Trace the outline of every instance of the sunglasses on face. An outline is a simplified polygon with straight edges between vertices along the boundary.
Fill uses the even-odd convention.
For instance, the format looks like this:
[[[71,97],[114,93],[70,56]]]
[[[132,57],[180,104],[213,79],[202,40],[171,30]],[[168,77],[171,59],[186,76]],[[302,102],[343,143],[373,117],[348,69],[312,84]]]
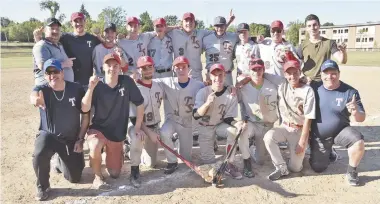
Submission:
[[[274,33],[281,33],[283,31],[280,29],[272,29],[271,32]]]
[[[263,68],[255,68],[251,69],[252,71],[256,72],[263,71]]]
[[[56,70],[52,71],[48,71],[44,73],[49,76],[52,75],[56,75],[60,73],[60,71]]]
[[[249,65],[257,65],[255,64],[262,65],[263,67],[264,63],[262,60],[257,60],[259,61],[251,61],[250,60]]]

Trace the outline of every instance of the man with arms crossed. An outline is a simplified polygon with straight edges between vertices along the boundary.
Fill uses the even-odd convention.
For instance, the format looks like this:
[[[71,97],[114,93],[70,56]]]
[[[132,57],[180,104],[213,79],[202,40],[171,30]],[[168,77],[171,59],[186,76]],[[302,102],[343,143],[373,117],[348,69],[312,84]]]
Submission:
[[[366,116],[360,96],[357,90],[340,80],[340,70],[338,64],[331,60],[326,60],[321,67],[321,74],[322,82],[312,84],[315,90],[318,105],[317,110],[316,120],[313,120],[311,128],[311,137],[310,141],[311,153],[309,161],[312,169],[317,172],[322,172],[327,168],[330,162],[330,157],[333,143],[348,148],[349,164],[347,169],[346,178],[349,184],[355,186],[359,185],[359,180],[357,168],[365,152],[363,135],[354,128],[350,126],[350,115],[357,122],[363,122]]]
[[[254,177],[252,170],[249,149],[249,138],[254,136],[255,146],[256,146],[255,159],[256,163],[263,165],[267,152],[263,138],[266,132],[272,128],[274,123],[278,120],[277,113],[277,86],[266,79],[264,79],[264,72],[265,70],[264,63],[260,58],[256,58],[249,61],[250,75],[251,82],[245,85],[238,90],[238,96],[241,109],[241,114],[243,118],[248,116],[247,130],[243,132],[244,136],[240,140],[239,148],[242,154],[244,162],[244,176],[249,177]]]
[[[95,178],[93,184],[93,188],[108,188],[101,171],[101,164],[102,160],[101,153],[103,147],[106,147],[106,166],[109,174],[113,179],[119,176],[123,162],[123,142],[126,138],[129,116],[129,108],[130,102],[137,106],[135,133],[134,137],[143,139],[144,135],[140,128],[143,118],[144,107],[143,104],[144,100],[134,81],[129,76],[119,75],[121,60],[117,54],[108,54],[104,57],[103,64],[103,68],[105,72],[105,76],[101,82],[95,75],[90,78],[88,90],[82,100],[82,112],[89,112],[92,106],[95,108],[93,120],[87,133],[87,139],[90,151],[90,160],[91,166],[95,174]]]
[[[171,138],[173,134],[177,133],[179,140],[179,153],[186,159],[190,161],[192,160],[191,154],[192,150],[192,134],[194,126],[192,124],[193,119],[192,114],[196,95],[199,90],[205,86],[201,81],[190,79],[189,74],[189,63],[188,59],[182,56],[178,56],[173,63],[173,70],[177,77],[163,78],[159,79],[160,84],[163,86],[165,93],[164,101],[165,121],[161,129],[161,137],[165,143],[174,150],[174,145]],[[167,159],[169,163],[176,163],[178,158],[174,155],[167,151]]]
[[[242,128],[244,132],[246,128],[244,121],[235,121],[234,119],[238,114],[238,104],[236,96],[232,96],[230,91],[227,86],[224,85],[226,73],[222,64],[213,64],[210,69],[210,77],[213,85],[202,88],[202,89],[197,93],[193,112],[193,116],[199,124],[199,134],[200,156],[202,163],[207,164],[214,163],[215,161],[214,143],[216,135],[227,138],[227,143],[226,148],[227,154],[231,149],[238,131]],[[230,157],[226,172],[226,173],[235,179],[242,179],[242,176],[235,165],[232,164],[234,157]],[[247,140],[241,140],[239,146],[246,146],[241,142]]]
[[[303,167],[302,165],[308,141],[310,128],[312,120],[315,119],[315,98],[313,90],[310,86],[300,82],[301,71],[299,62],[295,60],[289,60],[284,65],[284,74],[286,81],[282,83],[278,89],[278,101],[279,113],[281,120],[281,126],[279,127],[273,128],[266,133],[264,137],[264,141],[273,163],[276,169],[267,177],[272,181],[289,174],[288,169],[293,172],[300,172]],[[290,159],[287,165],[281,154],[279,144],[282,142],[288,142],[288,146],[290,153]]]
[[[37,186],[38,192],[35,199],[40,201],[48,199],[50,187],[49,179],[50,165],[50,160],[54,153],[58,153],[59,157],[57,167],[59,171],[63,173],[65,179],[73,183],[79,182],[84,166],[84,156],[82,152],[83,148],[84,137],[90,121],[89,114],[81,112],[81,101],[84,94],[84,89],[78,84],[70,82],[64,80],[63,70],[60,61],[56,59],[50,59],[45,62],[42,70],[45,78],[48,84],[35,87],[30,98],[32,104],[39,108],[40,112],[40,123],[39,132],[36,138],[33,159],[33,166],[37,179]]]
[[[320,68],[323,62],[331,58],[331,54],[339,63],[345,64],[347,62],[347,58],[346,45],[342,44],[338,46],[334,40],[327,39],[321,36],[320,35],[320,22],[318,16],[311,14],[306,17],[305,21],[306,29],[309,35],[309,39],[307,39],[298,47],[297,53],[300,59],[303,60],[303,65],[302,72],[308,77],[308,81],[321,81],[321,75]]]

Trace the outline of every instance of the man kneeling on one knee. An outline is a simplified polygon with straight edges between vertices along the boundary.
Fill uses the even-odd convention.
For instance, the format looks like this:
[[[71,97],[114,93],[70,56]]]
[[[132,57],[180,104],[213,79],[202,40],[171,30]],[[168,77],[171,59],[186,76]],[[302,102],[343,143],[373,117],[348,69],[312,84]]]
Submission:
[[[357,122],[363,122],[366,116],[360,96],[357,90],[345,83],[339,80],[340,76],[340,72],[338,64],[331,60],[326,60],[321,67],[321,74],[322,82],[311,84],[315,91],[318,105],[316,119],[312,122],[311,131],[311,138],[310,143],[311,153],[309,161],[312,169],[317,172],[321,172],[326,169],[330,162],[329,156],[332,150],[332,145],[335,144],[348,148],[349,163],[346,176],[347,180],[349,184],[355,186],[359,184],[359,179],[357,171],[357,167],[365,152],[363,136],[359,131],[350,126],[350,115]]]
[[[278,90],[278,98],[279,114],[281,118],[281,126],[279,127],[273,128],[266,133],[264,137],[264,141],[273,163],[276,169],[267,177],[271,180],[276,180],[283,176],[288,175],[289,173],[288,169],[293,172],[297,172],[301,171],[303,167],[302,165],[308,141],[309,133],[312,120],[315,119],[315,98],[313,89],[310,86],[300,82],[301,71],[299,62],[291,60],[284,64],[284,74],[286,81],[281,84]],[[288,142],[288,146],[290,153],[290,159],[287,165],[281,154],[279,146],[280,142]]]

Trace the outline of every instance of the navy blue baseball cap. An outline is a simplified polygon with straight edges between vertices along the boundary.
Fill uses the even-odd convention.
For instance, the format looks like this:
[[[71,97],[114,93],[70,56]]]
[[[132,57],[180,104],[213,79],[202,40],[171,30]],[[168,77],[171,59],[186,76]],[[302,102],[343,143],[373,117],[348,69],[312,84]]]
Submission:
[[[339,71],[340,71],[339,68],[338,64],[334,61],[332,60],[326,60],[321,66],[321,70],[322,72],[329,68],[338,70]]]
[[[57,70],[60,71],[64,70],[63,69],[61,65],[61,62],[59,60],[52,58],[46,61],[45,62],[43,68],[44,73],[46,72],[48,68],[53,67]]]

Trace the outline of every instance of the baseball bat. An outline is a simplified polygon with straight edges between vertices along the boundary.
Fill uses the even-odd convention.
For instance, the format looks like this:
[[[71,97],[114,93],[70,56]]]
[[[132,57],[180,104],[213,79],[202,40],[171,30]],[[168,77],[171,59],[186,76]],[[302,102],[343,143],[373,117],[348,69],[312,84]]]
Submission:
[[[187,160],[182,156],[175,151],[164,143],[162,140],[158,139],[158,142],[166,149],[173,154],[178,158],[182,160],[189,168],[196,172],[196,174],[200,175],[203,179],[203,176],[201,172],[199,171],[199,167],[194,164],[191,162]]]
[[[226,169],[228,164],[228,161],[232,155],[232,154],[238,143],[239,138],[242,132],[242,128],[241,128],[238,133],[236,137],[233,145],[219,169],[218,169],[213,177],[213,179],[212,184],[215,185],[219,184]],[[248,118],[245,118],[244,123],[247,123]]]

